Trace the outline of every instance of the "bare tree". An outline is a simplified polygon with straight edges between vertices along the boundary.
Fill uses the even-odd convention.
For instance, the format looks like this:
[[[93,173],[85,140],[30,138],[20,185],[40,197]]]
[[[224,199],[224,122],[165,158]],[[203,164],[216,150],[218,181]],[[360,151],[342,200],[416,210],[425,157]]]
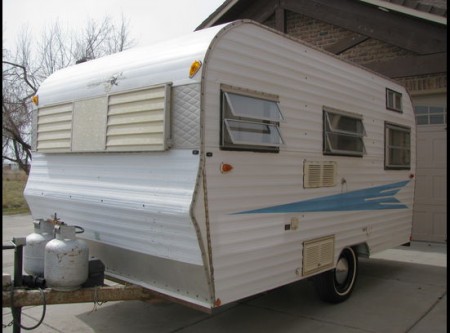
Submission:
[[[26,92],[23,92],[23,87],[19,84],[18,79],[15,81],[9,81],[8,84],[3,83],[2,92],[2,160],[8,160],[17,163],[20,168],[29,174],[29,163],[31,159],[31,147],[29,143],[30,139],[29,124],[30,126],[30,112],[28,112],[27,98],[21,98],[18,96],[26,95]]]
[[[109,16],[104,17],[103,21],[99,22],[89,19],[85,28],[82,33],[75,40],[75,48],[74,55],[77,60],[84,59],[89,60],[101,57],[110,54],[120,52],[132,46],[134,42],[129,35],[129,22],[122,14],[121,19],[117,26]]]
[[[40,82],[57,70],[67,67],[74,62],[73,53],[73,39],[70,34],[62,29],[59,21],[57,21],[50,25],[43,31],[40,39],[37,45],[37,52],[40,56],[39,72],[40,78],[39,76]]]
[[[110,52],[115,53],[120,52],[129,48],[134,45],[134,40],[130,38],[129,33],[129,28],[130,24],[129,20],[125,18],[122,13],[121,19],[118,25],[113,25],[112,30],[112,35],[108,42],[108,48]]]
[[[2,71],[2,159],[17,163],[28,175],[31,158],[31,120],[33,107],[30,98],[35,95],[41,82],[54,72],[70,65],[83,58],[89,60],[122,51],[133,46],[135,42],[130,38],[128,22],[122,14],[121,21],[117,24],[108,16],[99,22],[89,18],[84,29],[80,31],[70,32],[63,29],[58,21],[46,27],[37,43],[32,43],[33,39],[30,29],[24,27],[17,41],[16,50],[14,55],[8,50],[3,49]]]
[[[2,65],[2,161],[7,160],[15,163],[28,174],[29,170],[29,163],[31,159],[30,133],[29,126],[31,121],[29,99],[37,90],[36,80],[33,75],[34,70],[30,68],[31,48],[31,37],[29,28],[25,28],[20,35],[18,41],[17,53],[12,61],[6,60],[10,52],[6,52]]]

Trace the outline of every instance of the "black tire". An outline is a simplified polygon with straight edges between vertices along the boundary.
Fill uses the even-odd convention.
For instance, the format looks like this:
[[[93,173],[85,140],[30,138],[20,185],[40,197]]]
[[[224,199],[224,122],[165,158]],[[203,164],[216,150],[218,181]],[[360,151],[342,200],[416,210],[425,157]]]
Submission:
[[[350,248],[344,248],[339,257],[335,269],[324,272],[315,277],[314,284],[320,299],[329,303],[339,303],[344,301],[349,298],[354,288],[358,273],[358,259],[357,255],[353,249],[349,247]]]

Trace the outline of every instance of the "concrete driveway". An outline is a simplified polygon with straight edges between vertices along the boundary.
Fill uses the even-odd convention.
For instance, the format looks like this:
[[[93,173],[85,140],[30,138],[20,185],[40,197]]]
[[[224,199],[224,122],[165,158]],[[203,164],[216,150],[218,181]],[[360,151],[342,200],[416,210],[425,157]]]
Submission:
[[[316,295],[312,284],[308,281],[302,281],[286,286],[225,306],[212,315],[205,314],[177,304],[163,301],[143,302],[139,301],[107,302],[101,305],[87,303],[47,306],[44,322],[32,332],[38,333],[103,332],[114,333],[131,332],[135,333],[144,332],[212,332],[216,333],[261,332],[314,332],[353,333],[372,332],[387,333],[391,332],[430,333],[447,332],[447,294],[446,245],[413,242],[411,247],[401,247],[383,252],[370,259],[360,259],[360,268],[357,284],[351,298],[342,304],[332,305],[320,301]],[[3,216],[3,243],[15,237],[24,237],[33,231],[31,218],[28,214],[27,215]],[[41,317],[43,306],[23,307],[22,318],[22,325],[30,327],[35,325]],[[3,251],[3,272],[13,274],[13,251]],[[3,326],[11,322],[11,309],[3,308]],[[3,327],[3,332],[13,332],[12,326]]]

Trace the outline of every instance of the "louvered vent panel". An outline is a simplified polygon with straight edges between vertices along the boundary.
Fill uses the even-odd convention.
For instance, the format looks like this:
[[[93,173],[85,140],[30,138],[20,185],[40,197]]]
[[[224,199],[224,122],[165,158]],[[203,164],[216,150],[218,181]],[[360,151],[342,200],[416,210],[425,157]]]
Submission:
[[[329,236],[304,242],[303,247],[303,275],[309,275],[319,271],[329,269],[333,267],[334,253],[334,236]]]
[[[307,188],[330,187],[336,185],[337,171],[337,163],[332,161],[304,161],[304,187]]]
[[[107,128],[106,137],[106,150],[111,151],[155,150],[161,151],[166,149],[166,121],[165,117],[166,113],[166,86],[159,86],[148,89],[119,94],[110,96],[108,106]]]
[[[71,137],[73,108],[73,102],[64,104],[41,108],[38,109],[37,130],[37,151],[42,152],[66,152],[71,150]]]

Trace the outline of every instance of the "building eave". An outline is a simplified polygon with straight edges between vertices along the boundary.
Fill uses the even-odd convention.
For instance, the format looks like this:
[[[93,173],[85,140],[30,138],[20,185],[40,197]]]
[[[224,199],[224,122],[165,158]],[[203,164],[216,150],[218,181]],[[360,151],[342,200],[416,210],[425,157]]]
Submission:
[[[376,6],[381,10],[387,11],[391,11],[411,16],[428,21],[435,23],[441,24],[447,26],[447,18],[445,17],[417,10],[400,5],[392,3],[386,1],[374,0],[358,0],[361,2]]]
[[[212,26],[240,0],[226,0],[222,5],[218,7],[215,11],[200,24],[195,30],[199,30],[211,27]]]

